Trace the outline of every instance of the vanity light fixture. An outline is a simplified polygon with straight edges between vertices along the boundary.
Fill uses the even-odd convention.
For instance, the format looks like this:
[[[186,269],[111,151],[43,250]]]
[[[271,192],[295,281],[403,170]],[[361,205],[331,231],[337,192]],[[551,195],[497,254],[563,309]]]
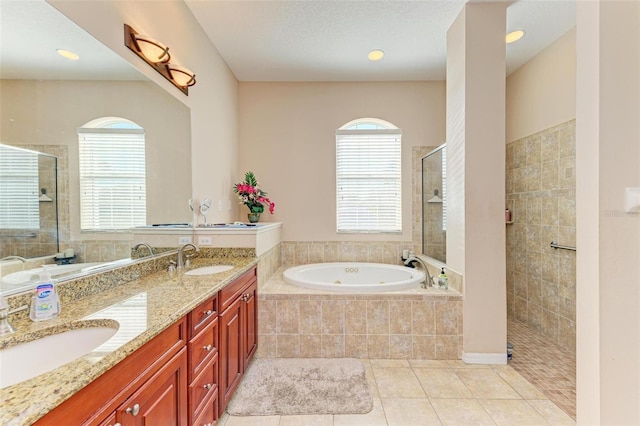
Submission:
[[[125,23],[124,28],[125,45],[148,64],[169,81],[188,96],[188,87],[193,86],[196,82],[194,73],[183,67],[170,63],[171,57],[168,47],[156,40],[138,33],[134,29]]]
[[[384,56],[384,51],[380,50],[371,50],[368,55],[368,59],[371,61],[377,61],[381,60]]]
[[[521,39],[524,35],[524,31],[522,30],[516,30],[511,32],[506,35],[505,40],[507,44],[513,43]]]

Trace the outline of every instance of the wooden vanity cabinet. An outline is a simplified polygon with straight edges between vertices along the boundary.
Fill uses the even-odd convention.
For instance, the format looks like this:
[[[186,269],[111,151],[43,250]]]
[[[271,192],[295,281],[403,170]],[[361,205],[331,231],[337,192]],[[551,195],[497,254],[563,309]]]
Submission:
[[[257,286],[256,269],[253,268],[220,291],[219,295],[221,310],[219,317],[220,340],[219,359],[219,413],[224,412],[245,371],[257,348]]]
[[[171,413],[171,421],[162,424],[173,425],[187,425],[187,397],[186,388],[187,372],[186,351],[185,347],[187,338],[186,319],[184,318],[168,328],[68,399],[35,423],[37,425],[95,425],[138,424],[130,417],[148,416],[154,418],[161,413]],[[131,415],[137,403],[136,416]],[[126,412],[130,406],[131,412]]]
[[[35,426],[52,425],[115,426],[143,425],[164,426],[213,426],[229,402],[257,348],[257,289],[256,268],[253,268],[192,310],[189,314],[165,330],[36,422]]]

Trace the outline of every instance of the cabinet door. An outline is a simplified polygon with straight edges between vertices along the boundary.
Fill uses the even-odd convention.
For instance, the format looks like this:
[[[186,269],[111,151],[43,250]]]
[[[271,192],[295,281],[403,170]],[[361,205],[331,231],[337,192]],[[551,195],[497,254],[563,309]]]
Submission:
[[[244,315],[246,327],[244,334],[243,332],[244,342],[244,354],[243,371],[247,367],[253,356],[257,348],[258,315],[257,314],[258,305],[257,298],[257,283],[255,282],[245,291],[243,296],[244,306]]]
[[[218,326],[220,330],[219,353],[219,388],[220,414],[224,411],[230,399],[242,376],[244,358],[243,343],[241,337],[241,333],[244,327],[243,310],[244,302],[240,296],[220,315]]]
[[[116,412],[116,419],[124,426],[152,425],[163,426],[187,426],[187,363],[186,348],[184,348],[168,362],[121,405]]]

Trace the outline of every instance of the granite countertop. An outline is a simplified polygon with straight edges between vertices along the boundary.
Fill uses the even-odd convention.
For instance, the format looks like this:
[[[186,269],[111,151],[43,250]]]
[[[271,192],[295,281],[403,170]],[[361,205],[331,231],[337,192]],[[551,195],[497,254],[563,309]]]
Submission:
[[[164,270],[139,279],[115,286],[101,293],[63,304],[61,315],[57,318],[37,323],[26,319],[13,319],[12,324],[16,329],[16,333],[0,338],[0,349],[52,334],[56,334],[71,329],[99,325],[108,326],[117,320],[119,326],[118,332],[104,344],[87,354],[54,370],[0,390],[0,425],[30,425],[67,399],[170,326],[212,295],[258,263],[255,257],[195,259],[193,267],[221,264],[233,265],[234,269],[212,275],[190,276],[179,273],[171,275]]]

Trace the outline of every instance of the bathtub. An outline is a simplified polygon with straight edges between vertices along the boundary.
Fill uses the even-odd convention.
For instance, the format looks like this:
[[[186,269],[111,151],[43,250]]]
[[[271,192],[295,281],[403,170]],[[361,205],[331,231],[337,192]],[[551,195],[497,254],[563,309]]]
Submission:
[[[283,276],[285,282],[302,287],[319,290],[358,293],[367,293],[405,290],[418,287],[420,282],[424,281],[425,277],[422,271],[402,266],[376,263],[341,262],[302,265],[289,268],[284,271]]]

